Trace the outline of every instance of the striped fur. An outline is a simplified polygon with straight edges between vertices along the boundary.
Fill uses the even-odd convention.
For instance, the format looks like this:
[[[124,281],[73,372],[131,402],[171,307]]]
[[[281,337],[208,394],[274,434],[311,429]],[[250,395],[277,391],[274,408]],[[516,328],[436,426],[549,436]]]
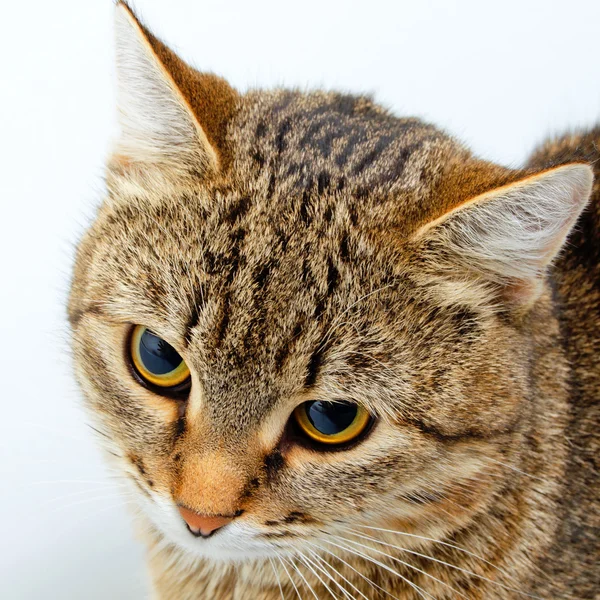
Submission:
[[[149,549],[149,564],[157,599],[291,599],[304,579],[318,597],[359,597],[506,599],[526,596],[595,598],[599,593],[597,480],[592,465],[597,453],[598,335],[598,187],[593,191],[591,206],[563,254],[556,255],[591,194],[591,164],[598,160],[599,131],[549,144],[525,170],[511,170],[476,159],[465,147],[431,125],[393,115],[368,98],[326,92],[253,91],[241,96],[220,78],[194,72],[157,39],[120,2],[121,96],[127,104],[127,121],[107,168],[107,196],[78,249],[69,307],[77,376],[111,462],[123,471],[139,498],[138,528]],[[287,424],[294,407],[309,399],[348,399],[364,404],[378,419],[362,442],[340,451],[318,452],[290,437]],[[125,356],[130,325],[145,324],[176,348],[192,370],[192,390],[186,403],[171,400],[141,387],[132,376]],[[233,523],[207,541],[191,537],[177,517],[176,501],[205,514],[237,515]],[[155,93],[140,95],[146,72]]]

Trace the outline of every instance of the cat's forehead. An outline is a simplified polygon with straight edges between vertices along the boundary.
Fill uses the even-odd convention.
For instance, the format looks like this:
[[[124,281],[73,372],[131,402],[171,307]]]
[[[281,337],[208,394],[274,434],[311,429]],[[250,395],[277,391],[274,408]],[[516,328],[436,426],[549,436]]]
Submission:
[[[306,190],[301,197],[273,194],[279,210],[273,210],[268,203],[269,183],[265,187],[257,182],[239,189],[219,186],[202,191],[203,199],[193,194],[167,198],[144,206],[140,201],[120,206],[101,217],[95,231],[95,257],[89,274],[90,294],[101,297],[100,304],[113,306],[121,314],[133,313],[142,324],[157,323],[193,347],[198,338],[198,350],[206,350],[205,355],[237,357],[250,353],[253,359],[262,360],[267,353],[279,365],[285,362],[283,346],[295,345],[303,349],[298,340],[308,340],[306,352],[319,337],[313,330],[361,296],[379,286],[385,286],[399,274],[393,258],[356,219],[356,212],[343,195],[330,200],[316,188]],[[240,368],[252,361],[241,360]]]
[[[188,190],[159,189],[139,197],[122,187],[114,189],[104,215],[101,235],[113,240],[106,249],[113,254],[130,253],[118,270],[143,268],[155,272],[157,278],[179,278],[198,271],[213,271],[215,276],[229,273],[230,284],[240,263],[251,265],[260,273],[255,277],[260,283],[275,266],[296,282],[309,261],[329,265],[336,255],[347,255],[352,248],[365,247],[365,233],[374,228],[392,228],[397,239],[429,210],[433,188],[438,185],[445,162],[460,150],[450,139],[431,126],[416,119],[397,119],[365,98],[323,92],[308,94],[283,91],[270,93],[249,93],[229,127],[227,137],[232,159],[228,169],[215,180]],[[328,267],[316,268],[326,281]],[[132,279],[136,284],[141,281],[137,273]],[[159,291],[170,287],[159,284]]]
[[[340,197],[354,200],[353,207],[360,218],[366,218],[369,208],[376,204],[395,203],[396,207],[409,213],[417,208],[413,199],[426,196],[437,183],[445,162],[462,151],[457,144],[434,127],[414,118],[398,119],[367,98],[320,92],[305,94],[287,91],[249,94],[230,126],[229,139],[234,155],[234,175],[268,182],[269,201],[274,208],[287,196],[296,203],[317,198],[326,199],[330,204]],[[303,206],[303,214],[310,211],[311,206]],[[410,201],[402,205],[402,197],[409,197]]]

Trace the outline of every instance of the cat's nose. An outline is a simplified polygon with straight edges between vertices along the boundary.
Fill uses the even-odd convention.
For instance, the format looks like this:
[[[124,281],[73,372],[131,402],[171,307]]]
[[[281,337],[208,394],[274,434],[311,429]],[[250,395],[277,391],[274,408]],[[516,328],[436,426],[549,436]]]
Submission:
[[[194,535],[198,537],[208,538],[219,529],[232,521],[234,517],[222,516],[213,516],[203,515],[180,505],[178,508],[180,513],[187,525],[190,532]]]

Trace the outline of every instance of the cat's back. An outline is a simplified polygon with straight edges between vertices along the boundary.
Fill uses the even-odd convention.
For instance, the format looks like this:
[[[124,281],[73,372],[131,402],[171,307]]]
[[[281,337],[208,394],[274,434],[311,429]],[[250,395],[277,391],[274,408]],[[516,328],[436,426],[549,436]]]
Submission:
[[[562,529],[544,571],[561,582],[562,591],[578,598],[597,598],[600,587],[600,471],[599,467],[600,447],[600,126],[588,132],[569,135],[546,143],[531,158],[530,165],[537,168],[580,161],[589,163],[594,167],[595,181],[590,202],[572,233],[552,272],[565,350],[572,368],[571,387],[571,421],[566,433],[570,452],[562,504]]]
[[[585,405],[598,405],[597,398],[600,391],[600,362],[597,355],[600,350],[600,125],[589,132],[567,135],[548,142],[537,150],[530,159],[529,165],[537,169],[576,162],[584,162],[593,166],[595,179],[590,202],[581,215],[556,261],[551,274],[559,307],[565,345],[571,356],[573,366],[576,370],[575,404],[582,409]]]

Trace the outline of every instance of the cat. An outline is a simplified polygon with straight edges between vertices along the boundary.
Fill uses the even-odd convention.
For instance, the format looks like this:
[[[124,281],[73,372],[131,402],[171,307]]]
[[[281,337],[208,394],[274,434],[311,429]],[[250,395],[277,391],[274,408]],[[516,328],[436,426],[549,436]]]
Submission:
[[[524,169],[509,169],[479,159],[461,144],[433,126],[413,118],[397,118],[369,98],[329,92],[256,91],[240,94],[218,76],[196,72],[157,39],[122,1],[116,5],[118,100],[121,134],[107,163],[105,200],[78,246],[68,307],[76,374],[109,460],[122,472],[136,498],[136,526],[147,547],[153,594],[161,600],[317,598],[484,599],[600,597],[598,476],[595,468],[600,447],[598,430],[600,277],[599,263],[600,187],[592,178],[599,159],[600,128],[552,141],[536,152]]]

